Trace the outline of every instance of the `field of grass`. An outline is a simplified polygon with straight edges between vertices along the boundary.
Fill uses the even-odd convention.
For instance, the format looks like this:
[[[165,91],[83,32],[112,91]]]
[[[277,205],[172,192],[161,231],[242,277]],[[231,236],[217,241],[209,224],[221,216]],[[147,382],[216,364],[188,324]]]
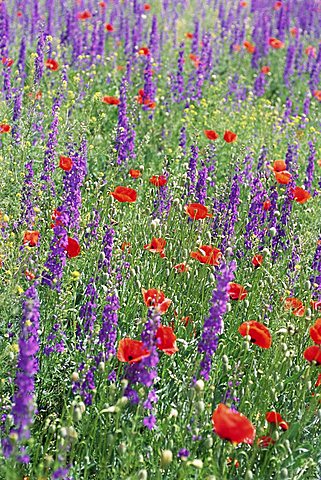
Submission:
[[[314,0],[206,0],[157,0],[149,2],[123,0],[0,0],[0,480],[175,480],[319,480],[321,476],[321,149],[321,2]]]

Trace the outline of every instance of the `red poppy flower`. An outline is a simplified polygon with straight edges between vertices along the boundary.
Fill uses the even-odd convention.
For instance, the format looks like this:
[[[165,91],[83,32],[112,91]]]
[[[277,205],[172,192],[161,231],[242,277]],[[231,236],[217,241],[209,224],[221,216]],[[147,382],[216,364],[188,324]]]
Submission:
[[[315,382],[315,387],[319,387],[321,384],[321,372],[318,376],[316,383]]]
[[[114,27],[110,24],[105,24],[105,28],[108,32],[112,32],[114,31]]]
[[[309,45],[305,50],[305,54],[309,56],[311,56],[315,58],[316,58],[316,53],[317,55],[316,48],[311,45]]]
[[[290,34],[294,37],[296,37],[298,34],[298,29],[296,27],[292,27],[291,29],[290,27]]]
[[[186,205],[184,208],[186,214],[193,220],[197,220],[204,219],[208,217],[213,217],[213,215],[209,213],[207,207],[204,206],[198,203],[191,203],[193,204]]]
[[[282,2],[280,1],[276,1],[273,7],[273,9],[277,11],[278,10],[282,7]]]
[[[227,407],[225,404],[220,403],[212,414],[212,422],[215,432],[220,438],[228,440],[234,443],[243,443],[252,444],[255,437],[255,428],[247,417],[240,413]]]
[[[106,8],[107,4],[106,6],[106,2],[102,1],[100,1],[98,5],[102,8]]]
[[[237,139],[237,134],[234,133],[228,130],[224,132],[224,140],[228,143],[232,143],[236,141]]]
[[[11,126],[7,124],[0,124],[0,134],[9,133],[11,129]]]
[[[214,141],[218,139],[219,137],[219,135],[213,130],[204,130],[204,133],[206,137],[210,140]]]
[[[306,203],[311,197],[311,195],[309,192],[302,188],[296,186],[296,187],[291,189],[291,192],[296,202],[302,204]]]
[[[149,52],[149,48],[145,47],[141,47],[138,52],[139,55],[145,55],[145,56],[149,55],[150,51]]]
[[[240,2],[240,6],[244,8],[248,6],[248,2],[244,0],[243,0]]]
[[[287,424],[279,413],[271,411],[272,412],[267,412],[265,417],[268,423],[271,423],[281,427],[284,431],[288,430],[288,424]]]
[[[79,12],[77,15],[78,20],[84,21],[92,17],[92,15],[90,11],[88,10],[84,10],[83,12]]]
[[[305,308],[300,300],[294,297],[287,297],[284,301],[286,311],[287,310],[291,310],[292,314],[296,316],[300,317],[304,316],[305,310]]]
[[[178,264],[172,267],[178,271],[176,272],[182,273],[186,272],[188,270],[188,266],[184,263],[179,263],[181,264]]]
[[[321,343],[321,318],[317,318],[319,319],[316,319],[315,324],[311,327],[310,328],[310,336],[311,338],[314,342],[315,343],[320,345]]]
[[[316,345],[315,345],[307,348],[304,352],[304,357],[308,362],[312,362],[314,361],[319,365],[321,365],[321,352],[320,348]]]
[[[267,349],[271,347],[272,342],[272,338],[268,328],[259,322],[255,321],[249,321],[241,324],[238,330],[241,335],[245,337],[247,335],[251,337],[251,343],[259,346],[262,348]]]
[[[123,362],[127,362],[131,364],[141,361],[142,359],[150,356],[150,352],[145,348],[142,341],[134,340],[128,338],[124,338],[119,341],[117,352],[117,357],[119,361]]]
[[[258,438],[257,443],[260,448],[266,448],[270,446],[275,444],[275,440],[274,440],[269,436],[265,436],[265,435]]]
[[[185,38],[189,39],[193,39],[194,36],[193,33],[188,32],[186,33],[185,34]]]
[[[157,238],[153,237],[151,243],[147,245],[144,246],[144,249],[148,250],[154,253],[159,253],[162,258],[164,258],[165,257],[164,250],[166,244],[166,240],[162,238]]]
[[[247,295],[247,291],[246,290],[242,285],[232,282],[230,282],[228,286],[228,293],[231,299],[234,300],[243,300],[245,299]]]
[[[119,98],[112,96],[105,96],[102,98],[102,102],[111,105],[116,105],[116,106],[120,104],[120,102]]]
[[[26,270],[25,273],[25,278],[26,276],[27,280],[31,280],[30,281],[35,279],[36,278],[34,273],[30,271]]]
[[[56,209],[55,209],[51,217],[51,218],[55,223],[50,225],[51,228],[55,228],[54,227],[63,225],[62,221],[59,220],[60,215],[61,217],[61,212],[60,212]]]
[[[156,347],[160,350],[164,351],[167,355],[171,355],[177,352],[178,350],[176,343],[176,336],[173,331],[171,327],[167,326],[160,325],[157,330],[156,334],[156,338],[158,342]]]
[[[38,231],[25,231],[24,233],[23,244],[27,244],[31,247],[33,247],[37,245],[38,244],[40,232]]]
[[[253,44],[248,41],[244,41],[243,45],[250,54],[253,54],[255,52],[256,48]]]
[[[283,160],[275,160],[273,164],[273,170],[276,172],[281,172],[286,171],[286,162]]]
[[[158,175],[160,176],[153,175],[149,180],[149,182],[155,186],[160,187],[161,187],[165,186],[167,182],[167,178],[163,175]]]
[[[127,187],[119,186],[115,188],[115,189],[111,194],[116,200],[123,203],[125,202],[132,203],[136,201],[137,197],[137,192],[133,189]]]
[[[272,36],[269,40],[269,44],[272,48],[277,49],[285,48],[284,47],[284,43],[278,39],[273,37]]]
[[[321,102],[321,90],[316,90],[313,92],[313,96],[318,100]]]
[[[46,60],[45,64],[46,68],[47,68],[52,71],[57,71],[59,69],[59,65],[57,61],[49,58],[49,59]]]
[[[140,177],[141,176],[141,172],[139,170],[131,169],[129,170],[129,174],[132,178],[136,179]]]
[[[60,156],[59,165],[59,167],[65,171],[69,171],[71,170],[73,166],[73,162],[71,158],[63,156]]]
[[[265,74],[265,75],[269,73],[270,73],[270,67],[268,66],[263,66],[261,69],[261,73]]]
[[[144,303],[148,308],[152,307],[156,309],[160,315],[166,313],[172,302],[170,299],[166,298],[164,293],[160,290],[154,289],[150,289],[148,290],[142,289]]]
[[[76,257],[80,254],[81,250],[80,246],[77,240],[70,237],[68,237],[68,242],[66,247],[65,248],[68,258],[72,258]]]
[[[260,267],[263,263],[264,258],[263,257],[262,255],[258,254],[259,255],[255,255],[252,259],[252,263],[255,268],[256,268]]]
[[[235,52],[239,52],[241,50],[241,46],[238,44],[234,44],[233,47],[233,51]]]
[[[189,57],[191,61],[195,62],[199,61],[199,57],[192,53],[188,55],[190,56]]]
[[[286,185],[290,183],[292,176],[288,171],[286,171],[278,172],[274,171],[274,175],[277,182],[280,184]]]
[[[17,17],[22,17],[23,13],[20,11],[17,12]]]
[[[266,212],[267,211],[271,208],[271,202],[268,198],[265,202],[264,200],[263,207],[263,208]]]
[[[321,301],[317,301],[311,300],[310,303],[311,308],[316,311],[319,310],[321,310]]]
[[[191,252],[190,254],[191,258],[195,259],[204,264],[215,266],[218,266],[222,255],[221,251],[217,248],[211,246],[205,245],[203,245],[198,248],[199,252]]]
[[[13,65],[14,61],[12,58],[2,57],[2,60],[1,61],[3,65],[7,67],[11,67]]]
[[[145,11],[149,11],[151,8],[152,7],[148,4],[144,4],[143,8],[144,8]]]

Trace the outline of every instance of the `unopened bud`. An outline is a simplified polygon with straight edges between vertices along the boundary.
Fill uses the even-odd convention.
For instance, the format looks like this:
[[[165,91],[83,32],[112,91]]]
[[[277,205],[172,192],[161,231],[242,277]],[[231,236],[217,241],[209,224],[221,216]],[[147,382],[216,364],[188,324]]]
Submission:
[[[198,392],[200,392],[204,390],[204,381],[201,379],[200,379],[196,381],[195,386],[195,390]]]
[[[163,450],[161,453],[160,464],[161,468],[167,468],[172,462],[173,458],[173,454],[171,450]]]

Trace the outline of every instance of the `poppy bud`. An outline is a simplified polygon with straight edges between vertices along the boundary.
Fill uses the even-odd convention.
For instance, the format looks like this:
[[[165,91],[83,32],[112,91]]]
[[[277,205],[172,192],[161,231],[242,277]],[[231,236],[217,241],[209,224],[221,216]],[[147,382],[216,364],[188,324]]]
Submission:
[[[124,390],[126,389],[128,385],[128,381],[127,379],[123,379],[121,382],[121,385]]]
[[[82,414],[79,408],[77,407],[76,407],[73,412],[73,420],[76,422],[80,421],[82,417]]]
[[[113,445],[114,441],[114,437],[110,432],[107,436],[106,441],[107,445],[109,446]]]
[[[103,372],[105,369],[105,362],[99,362],[98,368],[100,372]]]
[[[207,436],[207,437],[204,442],[204,448],[208,450],[210,450],[212,448],[213,444],[213,438],[211,436]]]
[[[283,343],[281,345],[282,350],[285,352],[289,349],[288,348],[287,344]]]
[[[73,372],[71,376],[71,380],[74,382],[77,382],[79,379],[79,374],[77,372]]]
[[[231,255],[233,254],[233,250],[232,247],[228,247],[226,250],[226,255],[232,256]]]
[[[247,470],[245,474],[245,480],[253,480],[253,473],[249,470]]]
[[[148,474],[146,470],[144,469],[143,469],[138,472],[138,480],[147,480],[148,478]]]
[[[173,458],[173,454],[171,450],[164,450],[161,452],[161,456],[160,463],[161,468],[167,468],[172,462]]]
[[[270,233],[273,238],[277,233],[276,228],[275,227],[271,227],[270,229]]]
[[[287,468],[282,468],[280,472],[280,478],[285,480],[289,478],[288,476],[288,472]]]
[[[118,452],[122,455],[126,453],[127,449],[127,447],[125,443],[123,442],[121,442],[118,447]]]
[[[203,401],[201,400],[196,403],[196,412],[199,414],[203,413],[205,409],[205,405]]]
[[[195,467],[195,468],[202,469],[203,467],[203,461],[199,459],[195,459],[189,462],[187,462],[187,465],[191,465]]]
[[[125,407],[128,402],[128,397],[124,396],[123,396],[117,401],[116,405],[120,407]]]
[[[200,379],[196,381],[195,386],[195,390],[198,392],[200,392],[204,390],[204,381],[201,379]]]
[[[228,364],[229,362],[227,355],[223,355],[222,358],[222,360],[224,364]]]
[[[60,430],[60,433],[61,437],[65,438],[65,436],[66,438],[68,433],[66,428],[64,427],[63,426]]]
[[[78,404],[78,408],[80,409],[82,414],[85,412],[86,408],[86,407],[84,403],[85,402],[79,402]]]
[[[169,415],[169,418],[176,418],[178,417],[178,413],[177,409],[172,408]]]

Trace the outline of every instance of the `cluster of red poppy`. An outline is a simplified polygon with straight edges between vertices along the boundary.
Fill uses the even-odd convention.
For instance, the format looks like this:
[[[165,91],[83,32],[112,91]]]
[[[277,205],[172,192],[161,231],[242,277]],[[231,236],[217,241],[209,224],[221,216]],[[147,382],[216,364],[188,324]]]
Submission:
[[[124,338],[119,341],[117,352],[117,357],[119,361],[124,362],[130,363],[130,364],[139,362],[145,358],[149,357],[150,353],[144,346],[143,341],[134,340],[130,338]],[[171,355],[175,354],[178,350],[176,343],[176,336],[173,331],[171,327],[162,325],[160,325],[157,330],[156,335],[156,340],[157,348],[162,351],[167,355]]]
[[[1,62],[5,67],[11,67],[13,65],[14,61],[12,58],[2,57]]]
[[[226,130],[223,137],[226,143],[232,143],[236,141],[237,139],[237,134],[236,134],[229,130]],[[213,130],[204,130],[204,133],[206,137],[210,140],[214,141],[218,139],[219,137],[219,135]]]
[[[144,90],[142,89],[140,89],[138,93],[137,99],[137,103],[142,104],[150,109],[155,109],[156,105],[156,102],[152,100],[148,97],[145,94]]]
[[[286,170],[287,166],[284,160],[277,160],[273,163],[273,167],[269,167],[273,172],[276,180],[279,184],[288,185],[292,179],[292,175]],[[298,203],[303,204],[311,198],[311,194],[307,191],[300,187],[296,186],[291,189],[291,194],[293,195],[293,199]]]
[[[252,445],[254,441],[256,433],[256,429],[248,418],[241,413],[233,409],[229,408],[221,402],[216,408],[212,416],[212,422],[215,433],[221,438],[236,444],[243,443]],[[279,413],[272,411],[268,411],[265,416],[266,421],[270,424],[280,428],[284,431],[288,430],[289,426]],[[275,443],[271,436],[265,435],[259,437],[257,441],[258,446],[262,448],[267,447]]]
[[[68,237],[67,241],[67,245],[64,248],[68,257],[68,258],[72,258],[76,257],[80,254],[81,250],[81,248],[78,241],[74,238]],[[34,231],[28,230],[24,232],[23,243],[23,244],[28,246],[30,247],[34,247],[38,245],[40,236],[40,232],[38,231]],[[58,225],[53,225],[56,226]]]
[[[307,348],[304,352],[304,357],[307,361],[311,362],[315,362],[317,365],[321,365],[321,347],[320,349],[321,341],[321,320],[319,317],[315,322],[313,326],[310,327],[310,337],[312,340],[316,345],[311,346]],[[320,378],[320,384],[321,382],[321,376]]]

